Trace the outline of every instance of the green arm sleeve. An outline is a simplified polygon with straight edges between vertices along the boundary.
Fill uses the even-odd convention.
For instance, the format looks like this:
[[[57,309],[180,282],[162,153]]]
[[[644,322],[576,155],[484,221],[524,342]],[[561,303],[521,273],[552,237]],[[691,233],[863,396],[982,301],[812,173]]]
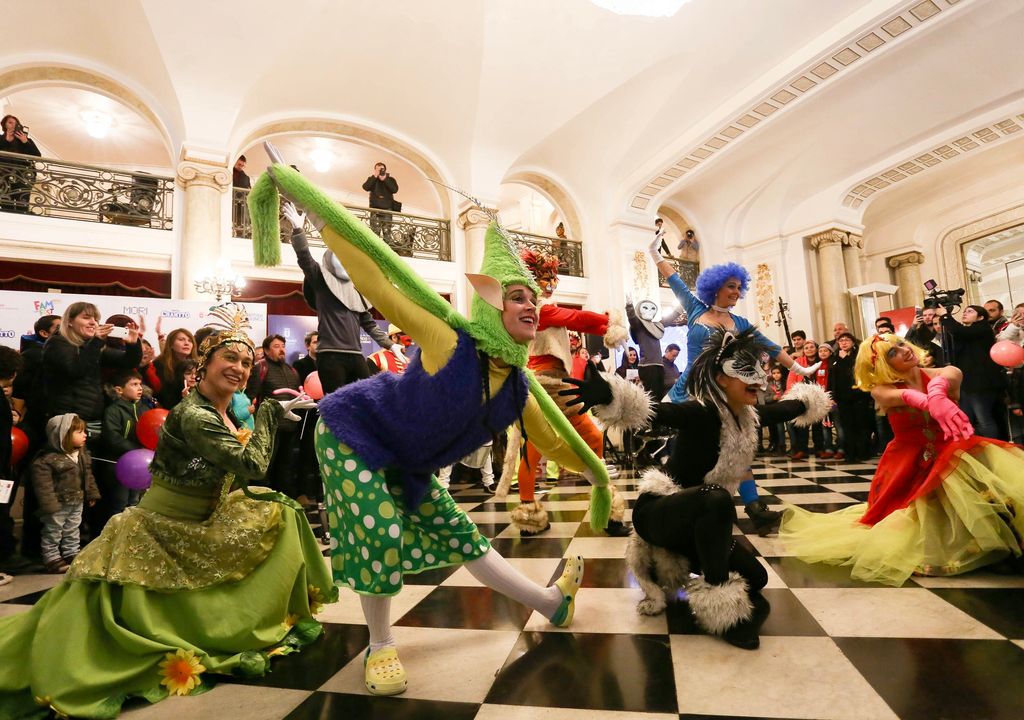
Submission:
[[[244,446],[239,440],[214,413],[202,408],[191,408],[187,417],[182,419],[182,431],[188,445],[194,449],[195,453],[226,472],[232,473],[240,479],[258,479],[265,476],[272,455],[274,434],[277,428],[280,405],[275,399],[265,399],[255,414],[255,428],[248,442]]]

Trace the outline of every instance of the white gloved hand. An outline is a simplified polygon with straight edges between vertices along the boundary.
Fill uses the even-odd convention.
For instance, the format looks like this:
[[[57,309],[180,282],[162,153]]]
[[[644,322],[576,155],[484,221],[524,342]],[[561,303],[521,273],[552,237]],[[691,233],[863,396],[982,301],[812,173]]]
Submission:
[[[812,365],[805,367],[796,362],[788,369],[791,371],[803,377],[810,377],[814,375],[822,364],[820,361]]]
[[[292,202],[284,202],[281,207],[282,216],[291,224],[293,231],[304,228],[306,218],[305,214],[299,211]]]
[[[404,346],[399,343],[394,343],[390,348],[391,352],[393,353],[398,357],[404,360],[408,359],[405,354],[405,350]]]
[[[302,419],[292,411],[315,408],[317,404],[307,393],[298,393],[293,390],[285,388],[276,391],[272,394],[292,394],[296,395],[290,400],[281,403],[282,413],[282,418],[294,421],[298,421]]]
[[[659,251],[660,245],[662,240],[661,237],[656,237],[649,246],[648,253],[656,265],[664,260]]]

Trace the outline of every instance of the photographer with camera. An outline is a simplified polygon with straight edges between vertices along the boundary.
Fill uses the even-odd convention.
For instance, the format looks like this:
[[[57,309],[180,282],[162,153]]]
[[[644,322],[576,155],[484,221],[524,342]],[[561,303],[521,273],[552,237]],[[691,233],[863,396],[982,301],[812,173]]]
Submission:
[[[362,189],[369,192],[369,206],[372,210],[401,211],[401,203],[395,200],[394,196],[399,190],[398,183],[388,172],[385,163],[377,162],[374,166],[374,173],[363,183]],[[390,244],[390,240],[387,236],[390,230],[392,215],[383,213],[375,212],[371,214],[370,225],[374,233]]]
[[[1006,384],[1006,375],[1004,370],[992,360],[989,353],[995,339],[985,308],[977,305],[969,305],[963,309],[960,323],[952,316],[952,309],[956,305],[941,304],[934,310],[940,321],[946,346],[948,363],[962,370],[963,380],[960,391],[960,405],[974,427],[977,435],[990,438],[1006,440],[1005,433],[1001,432],[1000,420],[1005,414],[1003,400]],[[944,295],[956,295],[955,290]]]
[[[0,210],[22,213],[28,213],[30,191],[35,179],[35,172],[30,161],[4,157],[0,159]],[[28,128],[22,125],[16,116],[7,114],[0,121],[3,133],[0,137],[0,151],[40,157],[41,153],[33,140],[28,137]]]

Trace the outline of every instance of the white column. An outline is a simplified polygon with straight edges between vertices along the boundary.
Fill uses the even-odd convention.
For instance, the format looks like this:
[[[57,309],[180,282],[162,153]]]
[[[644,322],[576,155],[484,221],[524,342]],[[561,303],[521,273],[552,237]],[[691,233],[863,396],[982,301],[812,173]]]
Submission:
[[[183,160],[177,167],[177,182],[183,190],[184,202],[180,257],[177,276],[172,279],[174,296],[192,299],[203,297],[193,288],[193,281],[212,269],[222,255],[222,233],[221,218],[222,196],[230,186],[230,175],[226,166],[188,160]]]
[[[457,218],[457,224],[464,231],[465,245],[465,273],[479,273],[484,255],[486,231],[490,222],[488,215],[476,206],[471,206],[460,213]],[[467,299],[464,309],[461,302],[456,304],[468,317],[470,310],[468,299],[472,297],[473,290],[465,276],[456,279],[455,284],[461,296]]]
[[[832,228],[809,236],[811,245],[817,253],[819,276],[819,295],[817,299],[821,306],[825,334],[821,337],[830,337],[833,325],[838,322],[849,324],[849,304],[848,300],[846,271],[844,267],[843,244],[848,238],[848,233],[836,228]]]
[[[897,297],[898,307],[922,306],[924,297],[920,268],[925,256],[920,251],[912,251],[888,258],[887,264],[895,270],[896,282],[898,286]]]

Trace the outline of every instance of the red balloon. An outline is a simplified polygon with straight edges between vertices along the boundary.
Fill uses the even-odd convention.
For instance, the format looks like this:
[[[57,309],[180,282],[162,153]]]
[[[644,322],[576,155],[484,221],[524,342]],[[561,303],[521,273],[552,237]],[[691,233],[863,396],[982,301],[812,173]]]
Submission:
[[[136,430],[137,437],[144,447],[150,450],[155,450],[159,439],[160,430],[170,412],[165,409],[152,409],[142,415],[138,422]]]
[[[994,362],[1004,367],[1011,368],[1017,368],[1024,364],[1024,347],[1010,340],[1003,340],[994,344],[990,349],[990,356]]]
[[[16,466],[28,451],[29,445],[29,441],[27,435],[19,428],[13,427],[11,431],[12,452],[11,453],[11,467]]]
[[[324,392],[321,381],[317,370],[308,375],[304,382],[303,389],[312,399],[317,400],[324,398]]]

